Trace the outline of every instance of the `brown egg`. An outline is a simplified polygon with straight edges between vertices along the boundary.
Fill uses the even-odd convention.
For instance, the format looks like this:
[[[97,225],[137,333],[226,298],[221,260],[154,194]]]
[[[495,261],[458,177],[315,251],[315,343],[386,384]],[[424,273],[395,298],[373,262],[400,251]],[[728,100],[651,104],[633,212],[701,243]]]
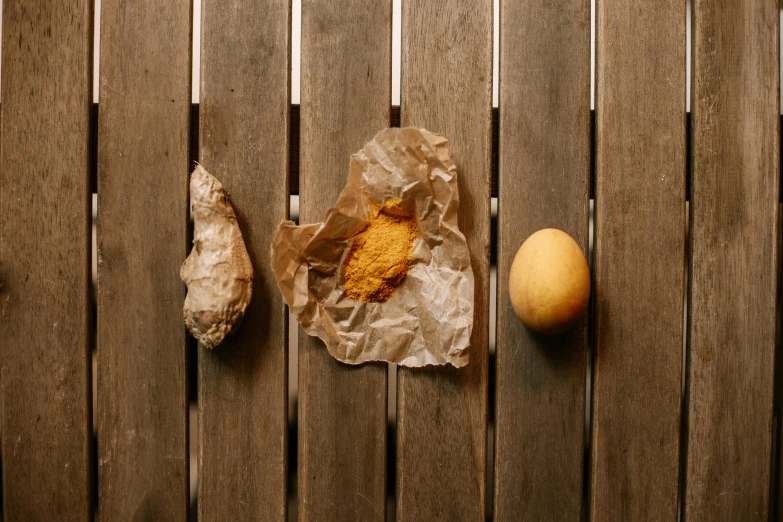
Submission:
[[[590,275],[588,265],[581,249],[575,241],[565,232],[555,229],[543,229],[534,233],[522,244],[515,257],[510,270],[509,279],[509,294],[515,312],[527,327],[537,332],[547,334],[561,333],[574,325],[583,315],[588,303],[590,291]]]

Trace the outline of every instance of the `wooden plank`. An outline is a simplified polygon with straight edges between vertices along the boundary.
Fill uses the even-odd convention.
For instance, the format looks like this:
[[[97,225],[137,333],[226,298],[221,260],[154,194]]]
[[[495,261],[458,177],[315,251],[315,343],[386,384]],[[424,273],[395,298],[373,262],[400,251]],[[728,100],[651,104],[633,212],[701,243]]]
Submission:
[[[389,126],[391,97],[391,2],[387,0],[303,0],[302,5],[302,26],[300,223],[321,222],[327,209],[334,204],[347,179],[350,155],[358,150],[380,130]],[[332,358],[321,341],[310,337],[300,330],[299,383],[298,513],[300,521],[313,520],[355,521],[386,520],[386,439],[387,365],[367,364],[357,367],[342,364]]]
[[[98,185],[98,404],[99,512],[102,520],[186,520],[188,508],[188,459],[186,341],[182,312],[185,290],[177,274],[188,252],[188,136],[191,87],[191,1],[185,0],[134,2],[115,0],[102,3]]]
[[[495,486],[495,520],[579,520],[582,512],[584,456],[585,388],[587,345],[587,318],[572,331],[562,336],[540,336],[528,330],[515,314],[508,296],[508,273],[517,250],[528,236],[541,228],[558,228],[572,235],[587,255],[588,242],[590,159],[590,0],[549,3],[504,0],[501,7],[500,133],[498,231],[498,307]]]
[[[71,2],[6,0],[3,7],[2,58],[2,125],[0,129],[0,284],[0,374],[2,378],[2,442],[3,502],[4,521],[53,520],[89,520],[91,516],[91,427],[90,312],[89,291],[90,269],[89,120],[92,65],[92,2],[85,0]]]
[[[781,403],[783,399],[783,383],[781,379],[783,375],[783,357],[779,356],[781,347],[779,338],[776,345],[775,367],[775,379],[773,425],[773,455],[776,459],[773,463],[773,482],[770,489],[770,493],[772,497],[770,505],[770,520],[774,521],[783,522],[783,512],[781,512],[781,499],[783,499],[783,474],[783,455],[780,450],[780,445],[783,438],[781,431]],[[777,323],[778,332],[780,332],[781,320],[780,310],[783,297],[783,279],[779,275],[783,261],[780,254],[781,245],[783,245],[783,213],[779,208],[777,216],[777,260],[778,268],[776,305],[778,306]],[[779,119],[779,129],[783,128],[783,114]]]
[[[199,520],[286,520],[287,502],[287,311],[269,264],[269,247],[278,224],[288,216],[288,132],[289,108],[290,4],[288,0],[206,0],[202,3],[201,106],[200,132],[202,165],[227,186],[254,268],[253,297],[239,330],[214,351],[199,347]]]
[[[398,374],[397,520],[484,520],[486,504],[485,493],[486,467],[488,322],[490,230],[490,192],[493,4],[491,0],[468,2],[456,0],[413,0],[405,4],[402,15],[402,47],[401,118],[403,126],[422,126],[445,135],[450,142],[450,151],[458,170],[460,195],[459,224],[467,239],[475,278],[475,306],[469,365],[463,368],[400,369]]]
[[[685,237],[685,2],[677,0],[631,5],[619,0],[601,0],[597,10],[596,109],[596,249],[595,253],[596,349],[594,370],[591,520],[676,520],[678,510],[679,438],[682,364]]]
[[[693,114],[692,269],[690,322],[688,447],[685,513],[687,520],[766,520],[769,506],[776,327],[777,250],[777,225],[779,182],[779,7],[776,1],[716,2],[694,2],[694,69]]]

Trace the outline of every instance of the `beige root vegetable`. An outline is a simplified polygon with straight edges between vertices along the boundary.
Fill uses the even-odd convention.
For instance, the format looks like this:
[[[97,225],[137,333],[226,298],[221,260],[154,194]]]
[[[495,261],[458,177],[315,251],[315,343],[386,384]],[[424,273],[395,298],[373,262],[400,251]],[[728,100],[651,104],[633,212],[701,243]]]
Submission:
[[[208,348],[216,347],[237,328],[251,299],[253,270],[234,211],[229,201],[229,196],[222,184],[198,164],[190,179],[190,198],[194,224],[193,249],[181,268],[180,275],[188,290],[184,305],[184,320],[191,334],[202,344]]]

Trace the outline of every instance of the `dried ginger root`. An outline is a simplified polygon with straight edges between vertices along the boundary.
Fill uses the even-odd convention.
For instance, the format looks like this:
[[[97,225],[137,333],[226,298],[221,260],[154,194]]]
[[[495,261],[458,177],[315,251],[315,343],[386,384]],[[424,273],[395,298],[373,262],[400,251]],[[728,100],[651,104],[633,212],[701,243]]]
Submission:
[[[198,164],[190,179],[190,198],[194,224],[193,249],[181,268],[180,275],[188,290],[184,305],[184,318],[186,326],[194,337],[207,348],[213,348],[219,345],[227,335],[235,331],[242,319],[252,294],[253,269],[234,211],[230,203],[228,194],[220,182]]]

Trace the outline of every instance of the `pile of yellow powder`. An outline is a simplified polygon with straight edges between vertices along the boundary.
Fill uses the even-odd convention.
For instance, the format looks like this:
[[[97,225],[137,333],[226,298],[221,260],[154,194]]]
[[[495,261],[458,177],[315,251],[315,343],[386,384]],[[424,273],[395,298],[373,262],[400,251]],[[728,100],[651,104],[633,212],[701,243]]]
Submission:
[[[414,242],[418,234],[418,227],[414,217],[406,214],[401,205],[401,199],[387,200],[376,216],[361,233],[357,235],[343,263],[343,284],[348,298],[355,301],[374,302],[387,302],[394,294],[395,288],[402,283],[410,267]]]

